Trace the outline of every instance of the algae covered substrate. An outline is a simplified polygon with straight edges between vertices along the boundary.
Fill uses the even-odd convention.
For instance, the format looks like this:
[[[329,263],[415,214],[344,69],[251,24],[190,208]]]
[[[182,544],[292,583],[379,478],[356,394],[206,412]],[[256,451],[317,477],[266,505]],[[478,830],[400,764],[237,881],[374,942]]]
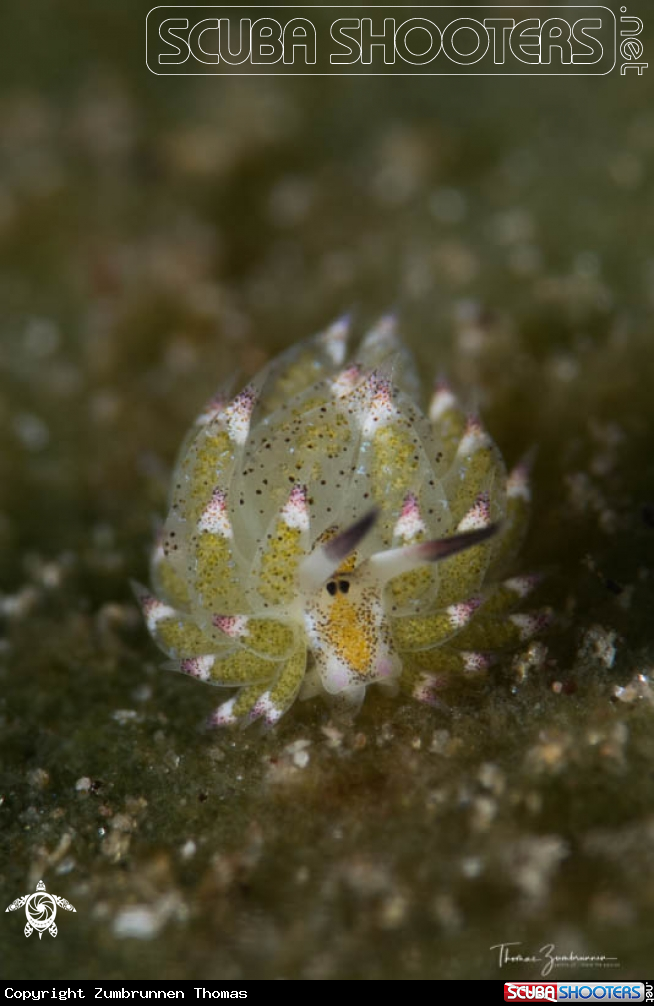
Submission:
[[[24,910],[0,914],[0,973],[3,978],[427,979],[538,977],[544,963],[500,960],[498,946],[511,943],[511,956],[560,956],[552,978],[637,978],[651,961],[654,896],[654,536],[653,189],[654,121],[651,74],[532,78],[306,77],[155,77],[142,58],[145,6],[124,1],[91,5],[72,1],[27,14],[16,5],[2,13],[6,37],[18,40],[0,66],[0,621],[0,887],[6,905],[43,883],[77,909],[57,914],[58,936],[24,939]],[[444,373],[470,409],[478,410],[510,465],[533,451],[533,517],[516,572],[543,571],[538,601],[556,610],[556,625],[540,640],[494,665],[487,678],[436,708],[371,692],[357,720],[343,723],[319,700],[296,704],[274,731],[207,731],[203,723],[217,703],[216,690],[165,671],[143,625],[128,582],[148,580],[147,557],[183,433],[206,399],[235,373],[241,383],[272,355],[351,308],[359,331],[392,308],[428,382]]]

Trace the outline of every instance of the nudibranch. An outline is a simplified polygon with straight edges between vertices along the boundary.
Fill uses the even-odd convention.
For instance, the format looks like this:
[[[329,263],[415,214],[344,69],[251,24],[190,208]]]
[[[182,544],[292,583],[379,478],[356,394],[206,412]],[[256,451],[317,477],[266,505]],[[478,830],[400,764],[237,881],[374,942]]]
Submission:
[[[411,355],[398,338],[393,319],[384,317],[347,359],[348,321],[342,320],[276,358],[234,398],[219,394],[206,405],[188,435],[175,468],[169,512],[152,554],[152,591],[136,587],[149,631],[169,659],[168,667],[231,692],[209,719],[212,725],[246,724],[260,718],[273,725],[299,697],[320,694],[356,710],[371,684],[402,691],[434,705],[447,684],[484,673],[497,651],[514,647],[538,632],[548,618],[548,612],[521,613],[515,610],[536,584],[532,576],[503,579],[524,533],[529,503],[528,471],[521,463],[508,475],[501,454],[477,417],[465,414],[449,386],[439,381],[425,413],[418,404],[419,384]]]

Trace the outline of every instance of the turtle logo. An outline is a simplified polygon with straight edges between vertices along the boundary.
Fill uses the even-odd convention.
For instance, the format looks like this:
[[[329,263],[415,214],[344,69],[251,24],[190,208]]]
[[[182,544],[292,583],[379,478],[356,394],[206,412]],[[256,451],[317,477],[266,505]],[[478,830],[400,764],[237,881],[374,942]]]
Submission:
[[[46,930],[55,938],[58,932],[55,920],[58,907],[74,912],[77,910],[64,898],[47,893],[43,881],[39,880],[34,894],[20,896],[6,908],[6,912],[12,911],[24,906],[27,920],[24,931],[27,938],[36,930],[40,939]]]

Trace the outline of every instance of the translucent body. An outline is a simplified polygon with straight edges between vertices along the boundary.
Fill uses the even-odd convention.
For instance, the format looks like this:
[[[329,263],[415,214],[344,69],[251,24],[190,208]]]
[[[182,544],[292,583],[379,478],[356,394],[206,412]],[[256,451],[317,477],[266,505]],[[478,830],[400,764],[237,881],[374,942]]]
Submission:
[[[526,471],[520,466],[508,478],[501,455],[477,419],[465,416],[448,387],[437,386],[425,416],[417,403],[418,384],[410,356],[396,337],[391,319],[384,319],[364,340],[347,363],[345,321],[277,358],[230,402],[218,396],[205,409],[188,435],[175,469],[169,514],[152,559],[153,592],[137,588],[149,630],[172,662],[167,666],[212,684],[236,689],[212,715],[215,726],[263,718],[274,724],[296,699],[320,692],[334,701],[357,707],[370,684],[401,688],[420,700],[432,701],[453,676],[483,673],[496,648],[515,646],[538,630],[547,616],[513,614],[513,609],[535,584],[533,578],[498,579],[522,539],[529,499]]]

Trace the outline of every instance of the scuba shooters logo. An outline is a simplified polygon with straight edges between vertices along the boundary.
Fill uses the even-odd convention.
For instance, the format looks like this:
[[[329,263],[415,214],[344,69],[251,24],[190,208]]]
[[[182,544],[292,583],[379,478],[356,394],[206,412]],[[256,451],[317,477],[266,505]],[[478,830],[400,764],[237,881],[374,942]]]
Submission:
[[[64,898],[47,893],[43,881],[40,879],[33,894],[24,895],[16,899],[6,908],[5,912],[14,911],[24,906],[27,921],[24,930],[26,938],[36,930],[40,939],[45,931],[49,932],[52,937],[56,937],[58,931],[55,921],[58,907],[69,911],[76,912],[75,908]]]
[[[156,75],[252,74],[275,75],[471,75],[604,75],[614,70],[618,56],[618,20],[615,12],[605,5],[569,4],[444,5],[434,6],[339,5],[231,6],[181,4],[153,7],[146,17],[146,65]],[[622,56],[627,60],[636,59],[639,42],[631,40]]]
[[[549,982],[545,983],[523,982],[504,982],[504,1000],[508,1002],[587,1002],[624,1001],[637,1002],[645,1000],[645,994],[647,982]]]

